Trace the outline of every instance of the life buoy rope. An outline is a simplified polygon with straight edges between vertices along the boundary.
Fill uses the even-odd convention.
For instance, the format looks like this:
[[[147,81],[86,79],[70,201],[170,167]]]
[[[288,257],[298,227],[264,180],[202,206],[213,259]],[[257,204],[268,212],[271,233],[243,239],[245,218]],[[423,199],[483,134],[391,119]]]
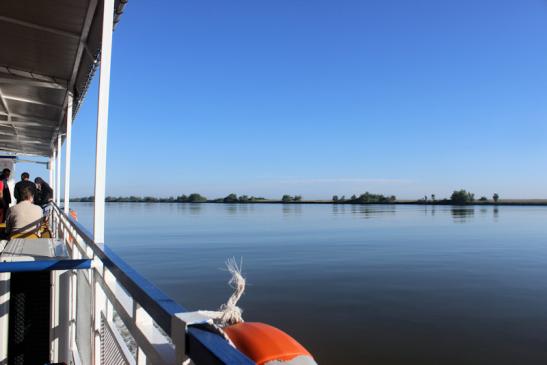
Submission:
[[[237,323],[243,322],[242,313],[242,309],[237,306],[237,303],[243,294],[245,290],[246,281],[242,274],[242,260],[238,266],[238,264],[234,257],[226,261],[227,270],[233,275],[228,283],[234,290],[234,292],[227,302],[220,307],[221,316],[220,316],[219,320],[223,326],[236,324]]]
[[[296,340],[281,330],[267,324],[255,322],[244,322],[242,316],[242,309],[236,305],[244,292],[246,281],[242,273],[242,261],[238,264],[234,257],[226,261],[226,267],[231,274],[231,278],[228,283],[234,290],[227,303],[222,305],[219,311],[201,311],[183,314],[186,323],[194,321],[203,325],[203,318],[208,318],[208,322],[211,331],[221,334],[235,347],[250,358],[258,365],[317,365],[312,355]]]

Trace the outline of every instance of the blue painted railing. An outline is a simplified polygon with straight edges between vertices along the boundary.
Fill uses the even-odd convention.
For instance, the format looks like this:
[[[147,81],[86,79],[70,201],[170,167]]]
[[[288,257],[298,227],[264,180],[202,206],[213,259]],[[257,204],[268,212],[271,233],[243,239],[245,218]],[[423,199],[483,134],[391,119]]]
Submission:
[[[124,288],[154,320],[161,329],[167,334],[172,333],[172,319],[177,313],[188,312],[185,308],[175,302],[131,267],[106,245],[94,243],[92,234],[81,224],[55,206],[56,212],[64,216],[71,224],[78,234],[101,260],[104,266],[108,268]],[[233,347],[221,336],[201,329],[190,326],[187,331],[186,342],[186,355],[197,365],[256,365],[253,361]]]
[[[70,260],[58,259],[52,259],[50,260],[46,260],[22,262],[0,262],[0,273],[26,272],[46,271],[65,270],[74,270],[87,269],[91,268],[91,260],[87,259]]]

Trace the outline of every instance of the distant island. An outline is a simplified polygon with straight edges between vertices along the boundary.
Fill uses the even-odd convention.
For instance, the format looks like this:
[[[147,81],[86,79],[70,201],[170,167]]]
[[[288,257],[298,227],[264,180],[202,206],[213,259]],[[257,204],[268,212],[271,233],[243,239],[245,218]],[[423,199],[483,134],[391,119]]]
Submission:
[[[285,194],[279,199],[270,199],[262,197],[243,195],[238,196],[232,193],[222,198],[209,199],[199,193],[185,194],[175,197],[166,197],[168,198],[146,196],[144,197],[135,196],[123,197],[116,197],[110,196],[106,197],[106,202],[113,203],[225,203],[258,203],[281,204],[400,204],[455,205],[469,205],[473,204],[482,205],[547,205],[547,199],[509,199],[501,200],[498,194],[494,193],[490,199],[484,196],[476,199],[474,194],[463,189],[454,191],[449,198],[437,199],[435,194],[414,200],[399,200],[393,195],[387,196],[380,194],[373,194],[368,192],[358,195],[353,195],[348,198],[344,195],[340,196],[334,194],[331,199],[323,200],[305,200],[299,195],[294,195]],[[71,198],[71,202],[94,202],[94,196]]]

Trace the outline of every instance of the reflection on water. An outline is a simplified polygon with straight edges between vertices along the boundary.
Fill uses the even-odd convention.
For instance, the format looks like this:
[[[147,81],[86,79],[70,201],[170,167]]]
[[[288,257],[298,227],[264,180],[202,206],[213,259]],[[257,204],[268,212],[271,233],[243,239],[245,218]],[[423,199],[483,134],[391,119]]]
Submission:
[[[232,203],[224,205],[226,206],[226,211],[230,214],[237,214],[238,212],[239,205],[234,203]]]
[[[194,215],[198,215],[201,213],[202,205],[202,204],[195,203],[191,203],[189,204],[184,204],[182,205],[187,205],[190,213]]]
[[[472,220],[470,219],[475,215],[475,211],[474,207],[468,207],[460,206],[462,207],[457,206],[451,208],[451,213],[453,218],[455,222],[461,223]]]
[[[242,257],[244,270],[249,284],[241,302],[246,320],[271,323],[291,333],[314,354],[321,365],[375,364],[380,365],[547,364],[547,207],[478,207],[390,205],[216,204],[113,204],[107,204],[107,241],[122,257],[176,300],[190,309],[217,309],[231,293],[226,284],[228,276],[222,265],[227,257]],[[74,204],[81,221],[90,227],[92,217],[90,204]]]
[[[282,211],[284,216],[299,215],[302,213],[302,204],[281,204],[282,206]]]
[[[369,218],[375,216],[386,214],[395,214],[395,205],[375,205],[353,204],[328,204],[327,206],[332,207],[332,212],[334,215],[339,214],[345,214],[349,213],[360,216],[364,218]]]
[[[332,210],[333,214],[345,214],[348,212],[361,218],[368,219],[376,216],[388,214],[395,215],[395,205],[374,205],[352,204],[332,204],[333,209]]]

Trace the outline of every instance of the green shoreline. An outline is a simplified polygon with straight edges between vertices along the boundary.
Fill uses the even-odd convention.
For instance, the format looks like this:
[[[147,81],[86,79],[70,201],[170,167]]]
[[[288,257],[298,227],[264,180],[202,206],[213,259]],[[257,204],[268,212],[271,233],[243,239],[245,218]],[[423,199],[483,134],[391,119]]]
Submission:
[[[210,200],[197,202],[158,201],[108,201],[105,203],[137,203],[160,204],[170,203],[173,204],[233,204],[237,205],[242,204],[261,204],[306,205],[320,204],[341,205],[412,205],[435,206],[547,206],[547,199],[509,199],[507,200],[501,200],[497,202],[487,202],[477,201],[469,203],[459,204],[453,203],[449,201],[430,201],[426,202],[418,200],[403,200],[391,202],[335,202],[331,200],[312,200],[300,201],[284,202],[280,200],[263,200],[240,202],[226,202]],[[82,201],[79,199],[71,199],[70,202],[93,202],[91,201]]]
[[[344,194],[340,197],[334,194],[331,199],[316,199],[304,200],[301,195],[292,196],[287,194],[283,195],[281,199],[271,199],[246,195],[237,196],[237,194],[232,193],[223,198],[210,199],[198,193],[193,193],[189,195],[184,194],[176,197],[164,197],[160,198],[151,196],[106,196],[105,202],[131,203],[135,202],[146,203],[191,203],[228,204],[323,204],[346,205],[365,205],[378,204],[387,205],[391,204],[408,205],[472,205],[489,206],[510,205],[547,206],[547,199],[500,199],[498,194],[494,193],[491,200],[483,196],[479,199],[475,199],[475,194],[474,194],[463,189],[459,190],[455,190],[449,198],[436,199],[435,193],[430,195],[431,199],[426,195],[421,199],[397,199],[395,195],[387,196],[380,194],[373,194],[366,192],[358,196],[354,194],[348,200]],[[91,202],[95,200],[93,196],[73,198],[70,201],[77,202]]]

